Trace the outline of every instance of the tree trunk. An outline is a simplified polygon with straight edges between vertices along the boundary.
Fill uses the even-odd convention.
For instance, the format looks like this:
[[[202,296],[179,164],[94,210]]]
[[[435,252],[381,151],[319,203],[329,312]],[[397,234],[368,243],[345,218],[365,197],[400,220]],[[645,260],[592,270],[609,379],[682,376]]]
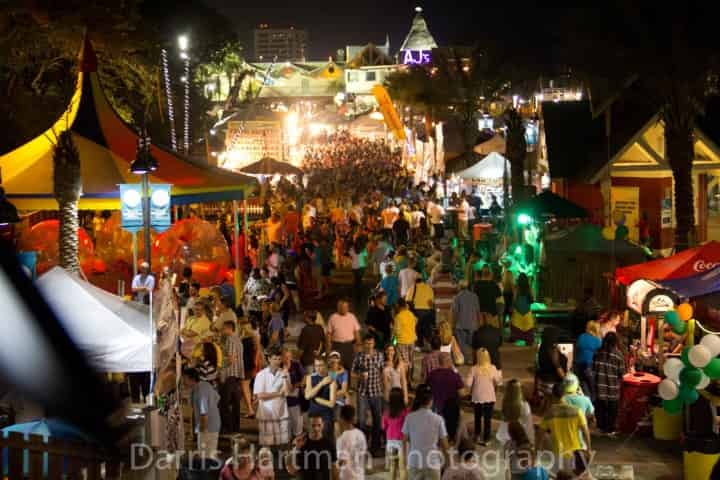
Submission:
[[[675,213],[676,217],[675,240],[675,246],[678,251],[685,250],[691,246],[695,237],[694,232],[695,224],[693,199],[694,195],[692,180],[692,165],[694,154],[692,128],[688,126],[675,126],[666,121],[665,130],[667,152],[675,184]]]
[[[80,274],[79,255],[79,246],[78,231],[79,227],[78,216],[78,205],[77,201],[63,201],[59,206],[59,265],[71,273]]]

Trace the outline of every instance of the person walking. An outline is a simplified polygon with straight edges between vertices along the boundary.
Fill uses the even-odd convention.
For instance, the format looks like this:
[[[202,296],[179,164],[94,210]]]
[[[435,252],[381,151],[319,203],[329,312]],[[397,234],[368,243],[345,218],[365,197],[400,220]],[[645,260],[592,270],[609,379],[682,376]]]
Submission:
[[[301,407],[300,391],[304,385],[305,371],[300,362],[294,358],[293,352],[287,349],[283,349],[282,353],[283,361],[283,369],[288,371],[291,388],[287,396],[287,403],[290,422],[290,436],[292,439],[303,432],[303,417]]]
[[[245,378],[243,345],[240,337],[236,335],[236,323],[230,320],[224,322],[222,333],[222,351],[224,358],[220,378],[221,382],[220,399],[220,407],[223,431],[230,433],[239,433],[240,423],[241,396],[242,389],[241,382]]]
[[[365,477],[365,466],[367,462],[367,443],[366,438],[363,432],[355,427],[355,408],[350,405],[345,405],[340,408],[339,417],[339,425],[341,433],[336,442],[338,468],[339,474],[339,480],[363,480]]]
[[[539,436],[536,449],[541,452],[547,442],[556,458],[551,470],[555,473],[564,469],[573,469],[576,475],[580,475],[586,471],[591,449],[591,438],[585,417],[579,409],[563,402],[564,390],[563,384],[559,383],[553,387],[552,403],[539,426]]]
[[[261,345],[260,333],[252,324],[247,317],[243,317],[239,325],[238,336],[241,340],[243,348],[243,368],[245,375],[241,381],[242,395],[245,401],[248,412],[245,418],[254,419],[255,414],[250,385],[252,380],[260,370],[262,360],[261,353],[262,348]]]
[[[326,352],[336,351],[340,353],[344,367],[349,370],[352,368],[356,345],[358,348],[361,344],[360,337],[360,325],[355,315],[349,311],[349,302],[344,299],[340,299],[337,305],[337,312],[331,315],[328,321],[326,340],[327,343],[326,348]]]
[[[465,279],[459,282],[460,290],[453,300],[452,311],[455,321],[455,337],[458,341],[461,350],[465,359],[472,358],[471,352],[472,346],[472,335],[479,325],[480,310],[478,298],[476,294],[468,289],[468,283]]]
[[[380,289],[386,294],[386,304],[391,308],[395,306],[400,296],[400,285],[398,276],[394,272],[394,264],[385,264],[385,275],[381,280],[379,284]]]
[[[402,428],[403,438],[403,451],[406,452],[408,480],[440,480],[442,466],[448,463],[448,451],[449,447],[447,430],[443,418],[432,411],[433,397],[433,392],[430,386],[426,384],[421,384],[417,388],[412,410],[406,417]]]
[[[285,464],[287,471],[290,475],[299,477],[303,480],[333,480],[337,478],[338,474],[336,462],[337,454],[335,442],[324,435],[326,429],[323,418],[320,414],[314,414],[309,416],[309,433],[295,437],[293,449],[285,455]]]
[[[337,418],[337,410],[343,406],[350,403],[349,384],[349,372],[343,367],[340,354],[337,352],[331,352],[329,356],[329,375],[336,383],[336,404],[335,409]]]
[[[549,405],[553,387],[556,383],[561,383],[567,373],[567,357],[559,350],[558,345],[559,330],[555,327],[549,326],[543,330],[542,339],[537,358],[537,368],[536,379],[539,393],[542,395],[543,401],[541,412],[544,412]]]
[[[388,296],[386,292],[381,290],[375,294],[371,300],[371,304],[368,310],[365,323],[369,333],[373,334],[376,338],[376,346],[380,349],[384,349],[385,345],[391,343],[393,318],[391,307],[387,304]]]
[[[406,295],[406,300],[417,317],[417,345],[422,349],[425,345],[426,340],[429,343],[435,328],[434,291],[426,282],[421,275],[416,280],[416,282],[409,290]]]
[[[311,375],[306,377],[305,388],[305,398],[310,401],[309,414],[322,416],[325,430],[323,433],[325,437],[329,439],[334,439],[334,413],[336,401],[336,395],[337,387],[336,383],[329,374],[326,359],[323,357],[317,357],[314,364],[315,372]]]
[[[502,381],[502,375],[498,370],[491,362],[491,358],[489,353],[485,348],[480,348],[476,354],[476,363],[470,370],[465,379],[465,385],[471,392],[472,401],[474,408],[474,419],[475,433],[477,440],[482,446],[486,446],[490,440],[491,430],[491,424],[496,398],[495,389]]]
[[[194,369],[184,369],[183,374],[183,380],[190,389],[190,403],[193,409],[194,429],[197,436],[197,444],[198,450],[203,458],[216,458],[221,421],[220,412],[218,405],[220,396],[211,384],[200,379],[200,373]]]
[[[427,383],[427,377],[429,373],[440,367],[440,359],[442,343],[439,335],[434,335],[430,340],[431,351],[423,356],[421,363],[421,379],[423,383]]]
[[[519,423],[524,429],[527,437],[532,444],[535,440],[535,430],[531,408],[529,404],[525,399],[521,382],[516,379],[512,379],[506,383],[504,390],[502,409],[502,420],[499,426],[496,436],[497,440],[503,445],[510,441],[509,425],[514,422]]]
[[[433,409],[444,418],[446,428],[450,439],[454,439],[459,427],[460,413],[460,398],[465,392],[465,385],[462,378],[455,369],[450,354],[444,353],[440,357],[440,367],[434,370],[428,375],[427,382],[431,388],[433,393]]]
[[[356,355],[352,366],[352,373],[358,375],[357,398],[358,421],[362,429],[366,429],[367,415],[369,411],[372,416],[372,429],[370,435],[366,430],[366,434],[370,439],[370,451],[376,454],[381,444],[381,423],[383,392],[382,376],[384,365],[383,355],[375,350],[375,340],[372,335],[366,334],[363,344],[363,350]]]
[[[254,389],[253,393],[258,399],[257,413],[259,433],[259,445],[269,447],[277,447],[285,445],[290,442],[289,427],[289,415],[286,397],[292,389],[288,371],[282,368],[282,351],[278,348],[273,348],[267,353],[269,366],[259,372],[255,378]]]
[[[396,480],[404,478],[405,464],[405,459],[403,453],[403,435],[402,430],[405,419],[408,413],[407,407],[406,396],[400,388],[393,388],[390,392],[388,399],[386,403],[387,406],[382,418],[382,429],[386,435],[386,467],[389,467],[390,480]]]
[[[480,349],[486,349],[490,355],[491,361],[496,368],[501,371],[502,369],[500,350],[502,343],[502,330],[492,323],[488,317],[484,316],[480,321],[480,327],[473,333],[472,342],[473,351],[477,352]]]
[[[415,345],[417,338],[416,333],[417,319],[414,314],[410,311],[404,298],[401,298],[398,303],[398,311],[395,316],[394,323],[395,334],[397,339],[397,346],[400,356],[407,366],[408,370],[407,379],[410,386],[413,382]]]
[[[531,310],[531,306],[533,302],[533,298],[528,277],[523,272],[518,276],[511,320],[511,330],[510,341],[514,342],[519,340],[524,341],[526,345],[533,345],[535,340],[535,320],[534,315]]]
[[[400,294],[400,298],[406,298],[408,292],[412,286],[416,284],[416,282],[420,275],[416,270],[416,261],[411,261],[413,262],[409,262],[407,267],[400,270],[398,277],[399,278]]]
[[[407,366],[398,353],[397,349],[394,345],[390,344],[385,347],[385,366],[383,370],[384,400],[385,402],[389,401],[389,395],[392,389],[399,388],[403,391],[405,404],[409,403],[409,396],[407,380]]]
[[[595,374],[595,378],[597,413],[597,421],[598,427],[603,433],[612,435],[616,434],[616,425],[618,405],[621,394],[622,379],[626,372],[624,360],[618,345],[618,336],[611,331],[603,339],[602,345],[596,354],[593,363],[593,370]]]
[[[307,373],[312,373],[315,358],[323,352],[326,342],[325,332],[322,326],[317,324],[317,312],[314,310],[305,310],[304,317],[305,326],[303,326],[297,341],[297,347],[301,352],[300,360]]]

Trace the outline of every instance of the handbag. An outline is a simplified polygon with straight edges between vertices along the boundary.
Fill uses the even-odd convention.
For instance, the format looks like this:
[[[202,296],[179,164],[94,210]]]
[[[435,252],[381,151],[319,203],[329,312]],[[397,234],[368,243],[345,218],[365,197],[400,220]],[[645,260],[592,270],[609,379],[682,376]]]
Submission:
[[[451,343],[451,354],[453,361],[453,363],[457,366],[465,364],[465,360],[464,355],[462,351],[453,336]]]

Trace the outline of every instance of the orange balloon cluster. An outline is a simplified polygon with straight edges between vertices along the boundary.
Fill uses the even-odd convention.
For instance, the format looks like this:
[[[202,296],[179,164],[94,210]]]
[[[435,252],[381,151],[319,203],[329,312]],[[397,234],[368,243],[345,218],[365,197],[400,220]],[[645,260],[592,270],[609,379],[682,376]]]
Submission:
[[[153,243],[152,254],[153,269],[157,270],[161,267],[168,267],[176,273],[180,273],[184,267],[189,266],[193,269],[193,278],[203,286],[210,286],[220,284],[225,278],[231,258],[226,240],[214,225],[202,220],[193,218],[179,221],[172,225],[170,229],[159,235]]]
[[[19,251],[33,251],[37,252],[37,273],[41,274],[58,265],[59,261],[59,220],[47,220],[38,223],[28,230],[24,231],[21,235],[19,241]],[[78,228],[79,256],[81,267],[86,274],[92,273],[94,269],[100,267],[97,263],[94,257],[94,246],[88,234],[83,228]]]
[[[693,318],[694,311],[692,306],[688,303],[684,303],[677,306],[676,309],[678,316],[682,321],[686,322]]]
[[[110,217],[106,219],[101,228],[95,232],[96,240],[96,244],[95,249],[97,256],[109,265],[115,265],[121,263],[131,266],[133,261],[132,242],[132,233],[121,228],[121,217],[119,211],[114,211]],[[137,235],[137,241],[138,253],[137,258],[140,263],[145,257],[145,246],[143,233],[141,230]],[[151,242],[155,241],[157,237],[157,233],[151,229]]]

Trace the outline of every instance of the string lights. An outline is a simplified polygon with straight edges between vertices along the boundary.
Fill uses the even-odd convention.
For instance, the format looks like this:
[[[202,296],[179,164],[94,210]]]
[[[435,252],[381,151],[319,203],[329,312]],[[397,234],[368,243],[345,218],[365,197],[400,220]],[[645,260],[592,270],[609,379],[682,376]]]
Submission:
[[[169,70],[167,52],[166,48],[161,50],[161,57],[165,87],[165,92],[167,101],[168,115],[170,126],[171,145],[174,151],[177,151],[177,139],[175,127],[175,120],[173,99],[170,75]]]
[[[184,128],[183,145],[185,154],[189,154],[190,146],[190,74],[190,60],[189,55],[187,52],[189,45],[189,40],[187,35],[181,35],[178,39],[178,43],[180,50],[180,56],[184,63],[184,75],[182,80],[184,83]]]

